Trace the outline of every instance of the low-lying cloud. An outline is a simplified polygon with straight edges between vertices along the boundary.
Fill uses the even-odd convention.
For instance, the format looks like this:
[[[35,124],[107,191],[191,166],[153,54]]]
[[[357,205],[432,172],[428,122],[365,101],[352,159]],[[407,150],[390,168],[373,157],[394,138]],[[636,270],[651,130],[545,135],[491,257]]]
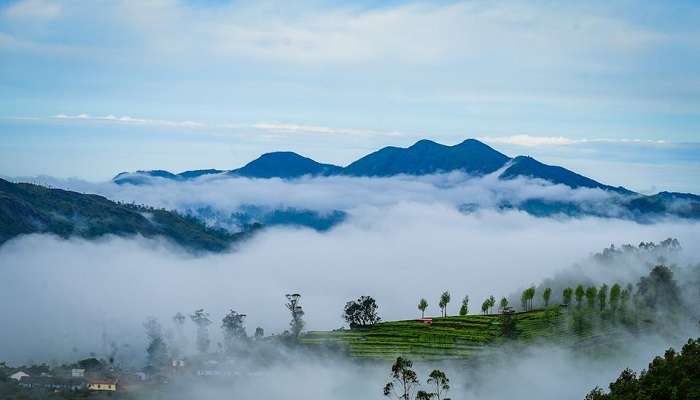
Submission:
[[[287,329],[288,315],[283,306],[285,293],[301,292],[309,330],[337,328],[344,324],[340,316],[345,301],[367,294],[376,297],[385,320],[415,318],[418,298],[426,296],[431,304],[428,314],[437,313],[437,296],[444,290],[451,290],[455,302],[467,293],[475,304],[490,295],[503,296],[548,278],[612,243],[631,242],[677,237],[685,246],[683,256],[691,260],[700,253],[695,239],[700,232],[700,225],[681,221],[646,225],[615,219],[542,219],[518,212],[488,212],[466,215],[441,204],[404,203],[389,207],[364,207],[346,222],[325,233],[304,229],[272,228],[261,233],[232,253],[193,256],[166,242],[134,238],[106,238],[97,241],[65,240],[43,235],[20,237],[0,247],[0,267],[2,273],[0,310],[9,323],[0,335],[0,359],[63,357],[75,346],[80,352],[99,351],[103,335],[136,345],[142,342],[141,322],[151,314],[168,323],[173,314],[205,308],[218,322],[230,308],[248,314],[248,332],[261,325],[269,334]],[[622,279],[618,270],[604,276],[604,272],[590,269],[599,280]],[[630,282],[639,277],[640,271],[630,271]]]

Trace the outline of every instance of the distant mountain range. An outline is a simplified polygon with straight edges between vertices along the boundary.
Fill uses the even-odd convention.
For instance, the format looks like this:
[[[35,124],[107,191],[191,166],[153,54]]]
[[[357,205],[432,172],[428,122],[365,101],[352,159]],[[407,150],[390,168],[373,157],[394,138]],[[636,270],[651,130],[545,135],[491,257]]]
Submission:
[[[98,195],[80,193],[25,183],[13,183],[0,178],[0,244],[18,235],[36,233],[51,233],[65,238],[74,236],[91,239],[107,235],[129,236],[138,235],[149,237],[162,236],[191,250],[220,251],[226,249],[231,244],[244,238],[260,226],[253,224],[240,233],[231,233],[225,230],[209,228],[197,218],[182,215],[175,212],[128,204],[117,203]]]
[[[306,176],[324,176],[341,175],[359,177],[386,177],[398,175],[423,175],[456,171],[461,171],[473,175],[484,175],[500,171],[499,178],[510,179],[521,177],[538,178],[557,184],[563,184],[573,188],[597,188],[624,194],[635,194],[625,188],[606,185],[561,167],[547,165],[527,156],[510,157],[475,139],[469,139],[451,147],[428,140],[420,140],[408,148],[386,147],[365,156],[344,167],[320,163],[293,152],[277,152],[267,153],[240,168],[227,171],[211,169],[188,171],[177,174],[161,170],[126,172],[119,174],[112,179],[116,184],[145,184],[152,177],[178,181],[193,179],[206,175],[221,174],[252,178],[274,178],[291,179]]]

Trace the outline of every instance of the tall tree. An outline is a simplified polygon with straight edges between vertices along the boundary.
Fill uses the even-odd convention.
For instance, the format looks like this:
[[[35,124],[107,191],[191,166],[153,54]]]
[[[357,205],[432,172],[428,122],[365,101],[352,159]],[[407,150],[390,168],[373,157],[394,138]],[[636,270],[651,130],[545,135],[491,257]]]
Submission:
[[[566,287],[568,288],[563,289],[562,295],[563,299],[563,302],[567,307],[571,305],[573,290],[571,287]]]
[[[496,301],[493,295],[492,295],[487,299],[489,308],[489,313],[492,314],[492,310],[496,303]]]
[[[426,299],[425,298],[421,298],[418,304],[418,308],[421,312],[421,317],[424,318],[425,312],[425,311],[428,307],[428,303]]]
[[[416,373],[412,368],[412,361],[399,356],[391,367],[390,381],[383,387],[383,394],[388,397],[393,396],[399,400],[412,400],[412,393],[419,384],[418,378]]]
[[[548,308],[551,296],[552,289],[548,287],[544,289],[543,293],[542,297],[543,296],[544,307],[547,308]]]
[[[206,353],[209,349],[210,343],[208,327],[212,322],[209,318],[209,314],[202,309],[198,309],[190,317],[197,327],[197,346],[198,350],[202,353]]]
[[[502,297],[502,298],[500,301],[499,308],[502,313],[508,306],[508,301],[506,297]]]
[[[481,309],[483,314],[486,315],[488,312],[489,304],[490,304],[488,299],[486,299],[482,304]]]
[[[448,400],[443,398],[446,392],[450,390],[449,379],[443,371],[436,369],[432,370],[426,382],[434,387],[432,394],[435,399],[439,400]]]
[[[445,291],[441,294],[440,298],[439,303],[440,308],[442,309],[443,317],[447,317],[447,306],[449,303],[451,299],[451,295],[450,295],[449,291]]]
[[[601,313],[605,310],[607,298],[608,290],[608,286],[605,284],[603,284],[598,291],[598,300]]]
[[[264,336],[264,329],[261,327],[256,327],[254,334],[254,338],[257,340],[259,340],[263,338]]]
[[[610,292],[610,306],[612,311],[615,312],[617,309],[619,302],[621,293],[621,289],[620,285],[616,283],[611,287]]]
[[[298,337],[303,329],[305,324],[303,320],[304,312],[300,302],[301,295],[296,293],[294,294],[287,294],[286,297],[289,302],[284,305],[290,312],[291,316],[290,327],[290,331],[293,337]]]
[[[520,301],[521,299],[521,304],[523,311],[528,311],[528,305],[529,291],[530,290],[526,289],[522,292],[521,296]]]
[[[231,353],[235,351],[238,345],[248,337],[245,330],[244,321],[247,315],[238,313],[231,309],[228,314],[223,318],[221,327],[223,331],[224,343],[225,349],[227,353]]]
[[[589,308],[593,308],[595,305],[595,301],[597,293],[597,289],[592,286],[587,288],[585,294],[586,294],[587,304]]]
[[[462,300],[461,305],[459,312],[460,317],[461,316],[465,316],[468,314],[469,310],[469,296],[467,295],[466,294]]]
[[[351,328],[356,327],[364,327],[373,325],[377,323],[381,320],[377,312],[378,307],[375,300],[369,296],[362,296],[355,301],[347,302],[344,308],[343,317],[350,326]]]
[[[648,276],[641,278],[637,285],[637,293],[643,305],[652,309],[668,311],[678,309],[681,305],[680,288],[673,278],[673,272],[667,267],[663,265],[657,265],[652,270]]]
[[[149,317],[143,324],[148,339],[147,356],[149,365],[155,368],[164,368],[168,362],[168,351],[166,343],[163,337],[162,327],[155,317]]]
[[[583,298],[584,298],[585,292],[585,291],[582,285],[578,285],[575,290],[575,298],[577,303],[577,307],[581,307]]]

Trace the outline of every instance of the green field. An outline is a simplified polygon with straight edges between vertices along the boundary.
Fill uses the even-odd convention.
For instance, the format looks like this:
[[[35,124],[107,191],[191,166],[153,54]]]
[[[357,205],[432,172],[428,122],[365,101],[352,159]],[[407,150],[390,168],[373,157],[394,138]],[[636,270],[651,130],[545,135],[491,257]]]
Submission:
[[[503,335],[502,323],[500,315],[470,315],[433,318],[432,326],[414,320],[383,322],[368,328],[348,330],[324,331],[311,331],[301,337],[299,341],[308,346],[335,346],[343,348],[353,357],[389,359],[402,355],[426,359],[469,358],[483,354],[494,346],[510,340]],[[526,342],[538,339],[554,339],[561,336],[564,317],[561,310],[556,306],[547,311],[539,310],[514,314],[516,322],[518,342]]]

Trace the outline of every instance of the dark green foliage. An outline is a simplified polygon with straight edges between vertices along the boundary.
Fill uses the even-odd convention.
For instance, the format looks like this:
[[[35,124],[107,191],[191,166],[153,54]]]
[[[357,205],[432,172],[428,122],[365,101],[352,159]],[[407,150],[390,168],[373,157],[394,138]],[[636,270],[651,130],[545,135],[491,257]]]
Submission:
[[[592,309],[595,305],[595,302],[597,294],[597,289],[594,287],[587,287],[585,293],[586,298],[587,302],[587,306]]]
[[[223,331],[225,351],[230,354],[236,350],[237,345],[238,345],[247,338],[244,322],[246,316],[245,314],[241,314],[231,309],[228,314],[223,318],[221,327]]]
[[[134,205],[117,203],[97,195],[85,194],[24,183],[13,183],[0,179],[0,244],[18,235],[36,233],[51,233],[64,238],[75,236],[91,239],[111,234],[121,236],[141,235],[145,237],[163,236],[191,250],[220,251],[228,248],[230,244],[247,236],[248,233],[231,234],[225,231],[209,228],[197,219],[181,215],[175,212]],[[255,225],[251,230],[258,229]]]
[[[647,277],[642,277],[637,285],[637,293],[643,305],[652,309],[672,310],[677,309],[681,305],[680,288],[673,278],[673,273],[669,268],[662,265],[656,265]]]
[[[569,287],[563,289],[562,296],[564,305],[569,306],[571,305],[572,297],[573,293],[573,289]]]
[[[155,318],[152,317],[147,319],[144,325],[148,339],[147,353],[149,366],[159,369],[166,367],[168,360],[168,349],[163,337],[161,326]]]
[[[469,310],[469,296],[465,295],[461,303],[459,314],[461,316],[465,316],[468,314]]]
[[[412,361],[402,357],[398,357],[392,366],[390,377],[391,380],[383,387],[383,394],[386,396],[394,396],[400,400],[412,400],[412,394],[414,390],[419,384],[418,378],[416,373],[412,368]]]
[[[656,357],[649,365],[648,369],[641,372],[638,377],[633,371],[626,369],[620,375],[617,380],[609,385],[609,393],[605,393],[600,388],[596,388],[586,396],[586,400],[675,400],[700,399],[700,339],[691,339],[684,345],[680,354],[671,349],[667,350],[663,357]]]
[[[354,301],[347,302],[344,308],[343,316],[344,320],[348,323],[351,328],[360,327],[365,327],[373,325],[377,323],[381,320],[377,312],[378,306],[373,298],[369,296],[362,296]]]
[[[198,309],[190,317],[197,327],[197,346],[198,350],[202,353],[206,353],[208,350],[211,343],[209,336],[208,326],[212,323],[209,318],[209,314],[202,309]]]

